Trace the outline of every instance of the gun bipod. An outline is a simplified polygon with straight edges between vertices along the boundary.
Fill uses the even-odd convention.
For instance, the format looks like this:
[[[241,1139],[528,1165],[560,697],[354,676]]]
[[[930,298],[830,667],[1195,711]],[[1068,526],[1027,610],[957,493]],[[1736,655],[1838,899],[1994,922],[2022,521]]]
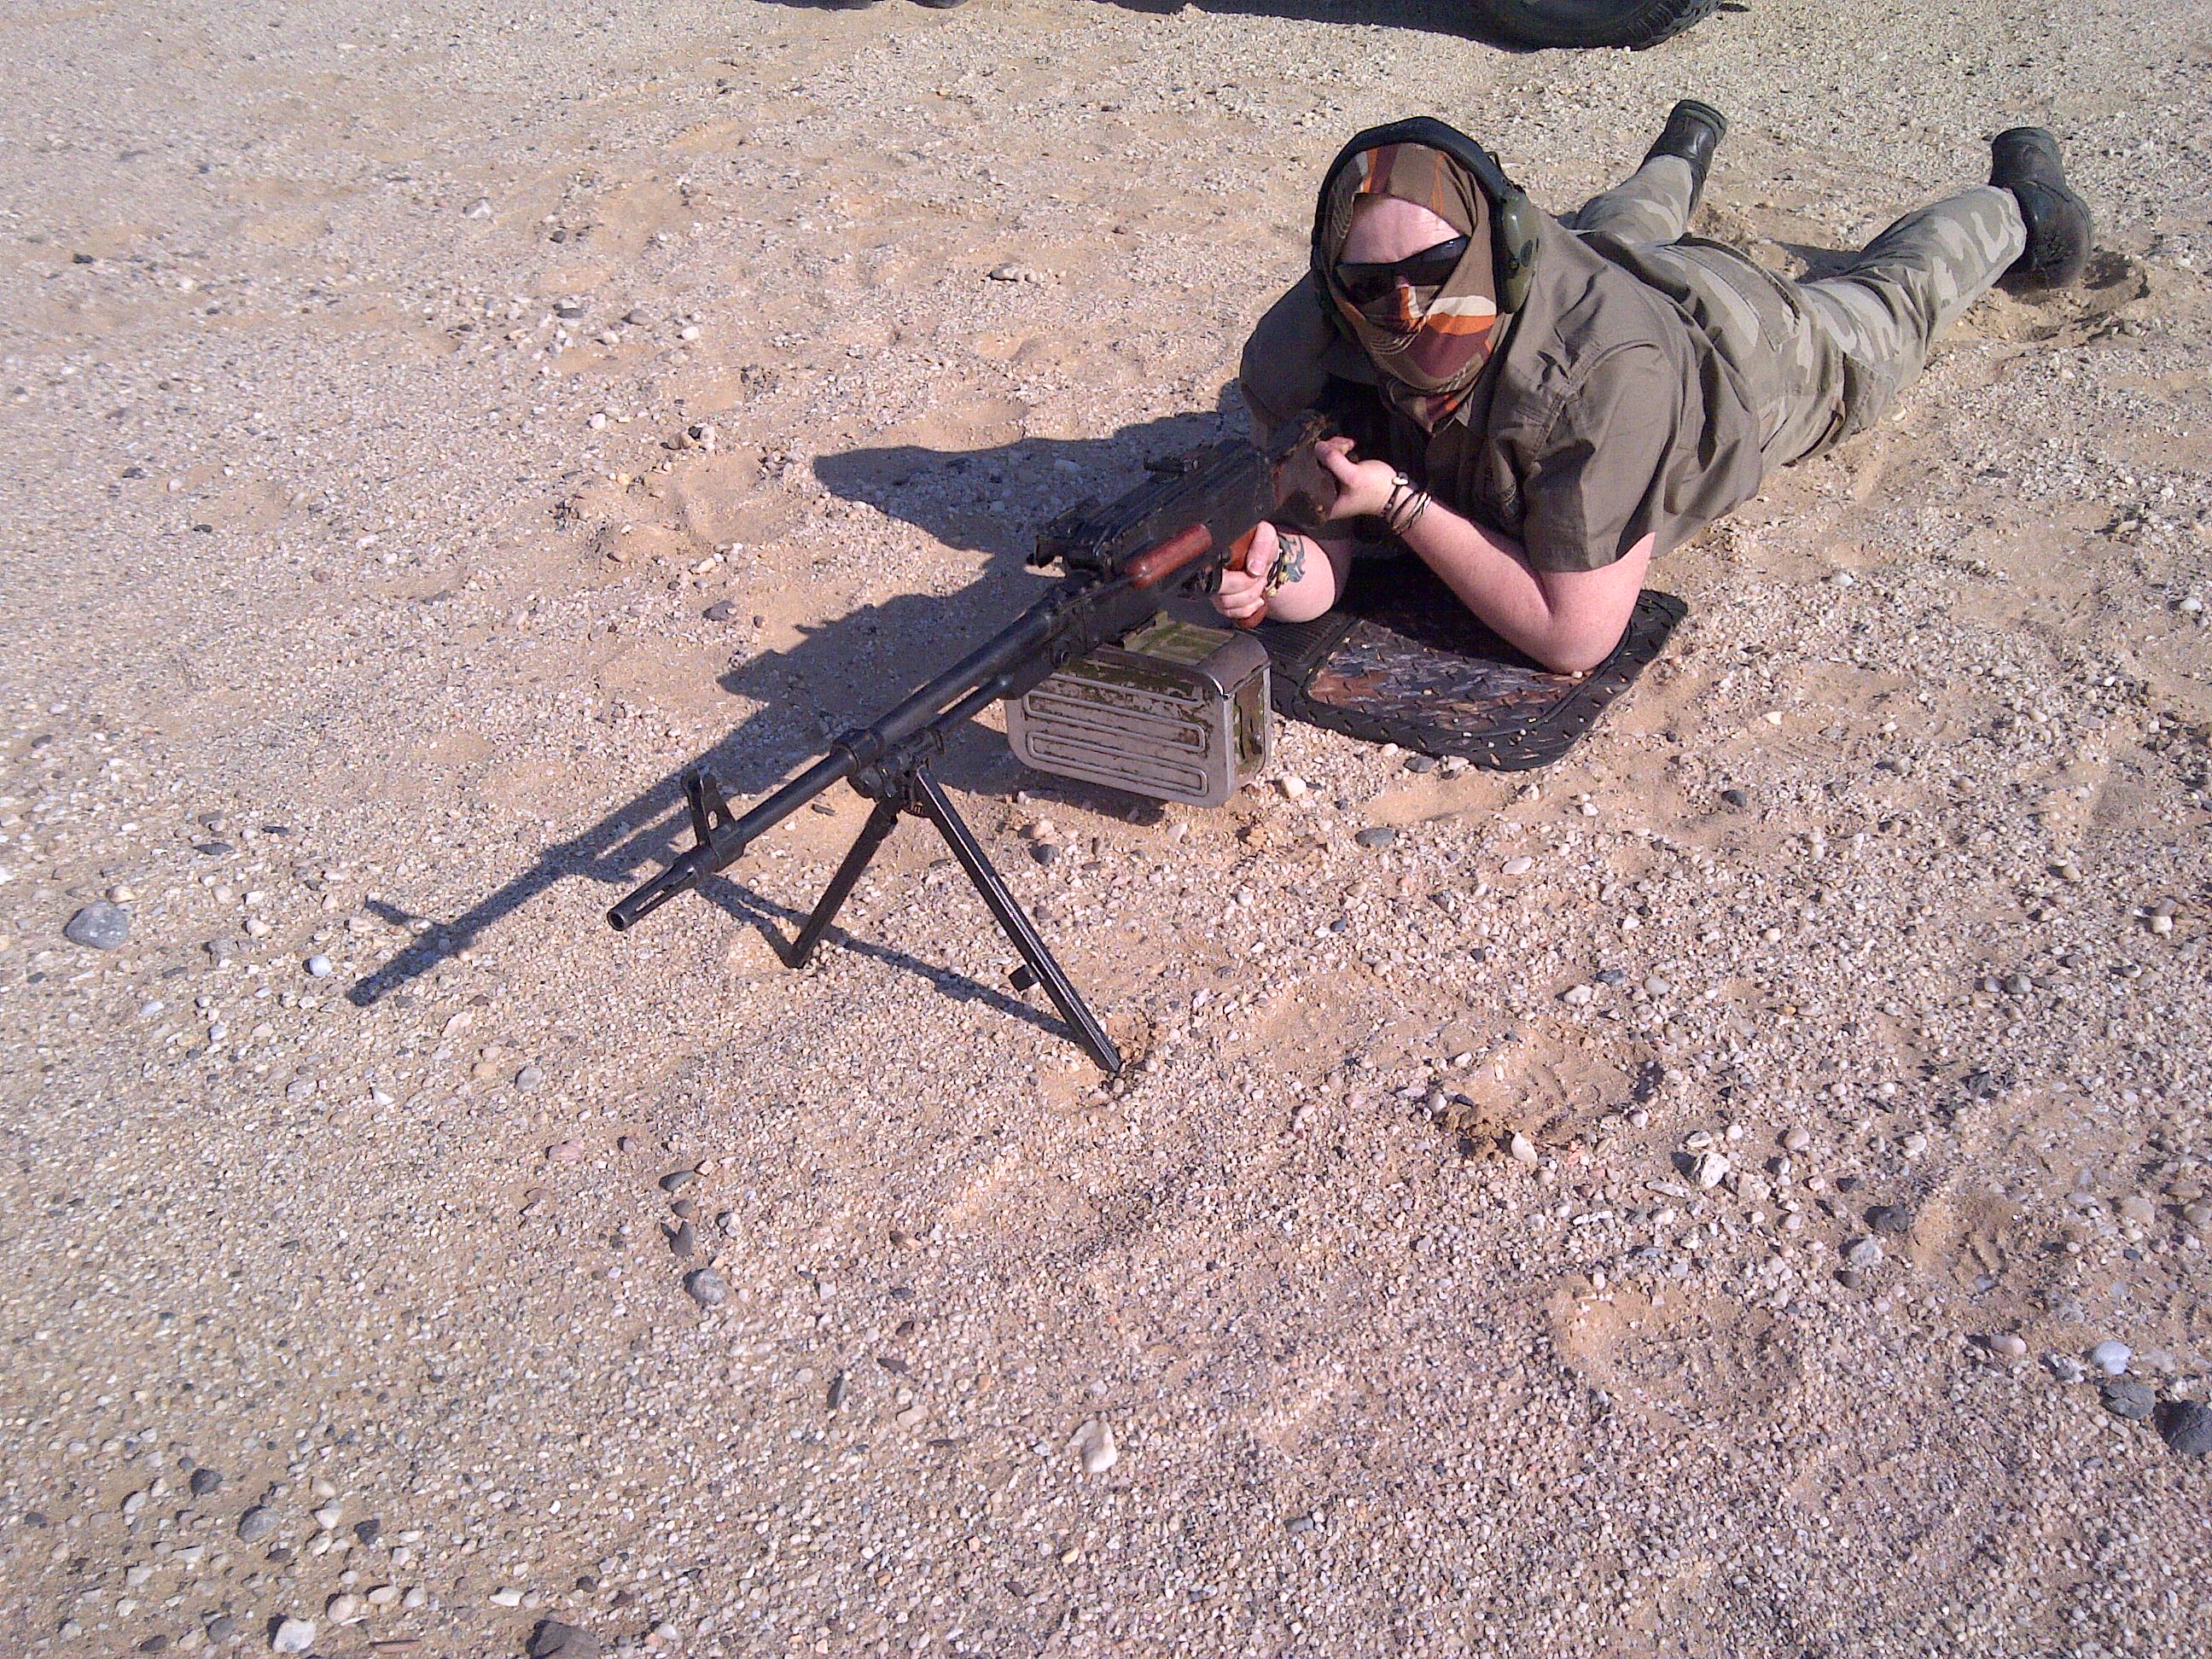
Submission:
[[[850,780],[854,789],[876,805],[791,945],[781,953],[788,967],[805,965],[842,905],[903,814],[924,817],[934,826],[1024,964],[1012,977],[1017,992],[1041,983],[1069,1029],[1071,1036],[1109,1076],[1119,1076],[1124,1064],[1116,1048],[928,768],[926,752],[941,746],[940,743],[902,744],[892,755],[860,770]],[[727,811],[711,775],[696,771],[684,780],[696,830],[718,809],[726,817]]]

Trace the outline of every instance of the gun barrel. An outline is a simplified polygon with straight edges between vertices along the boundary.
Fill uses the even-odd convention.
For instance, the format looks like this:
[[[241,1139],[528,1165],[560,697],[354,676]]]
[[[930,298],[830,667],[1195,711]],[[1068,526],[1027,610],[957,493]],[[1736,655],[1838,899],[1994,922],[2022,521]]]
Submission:
[[[1121,589],[1123,583],[1064,584],[1055,595],[1035,605],[1006,629],[920,688],[874,723],[842,734],[827,754],[739,817],[701,829],[699,842],[607,911],[607,921],[616,931],[625,931],[647,915],[734,861],[753,841],[834,786],[942,718],[950,704],[960,710],[953,723],[970,717],[1011,686],[1010,671],[1044,647],[1071,620],[1075,596],[1086,593],[1103,599]]]
[[[705,848],[695,848],[680,857],[665,870],[642,884],[612,906],[605,915],[609,925],[617,932],[626,931],[639,920],[674,897],[697,886],[711,871]]]

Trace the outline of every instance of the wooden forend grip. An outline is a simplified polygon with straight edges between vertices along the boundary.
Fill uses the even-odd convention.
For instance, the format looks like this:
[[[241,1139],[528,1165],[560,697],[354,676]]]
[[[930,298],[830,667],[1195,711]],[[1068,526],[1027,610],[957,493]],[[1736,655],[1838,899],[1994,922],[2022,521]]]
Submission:
[[[1129,561],[1125,572],[1133,586],[1147,589],[1188,564],[1211,552],[1214,545],[1213,535],[1205,525],[1195,523]]]

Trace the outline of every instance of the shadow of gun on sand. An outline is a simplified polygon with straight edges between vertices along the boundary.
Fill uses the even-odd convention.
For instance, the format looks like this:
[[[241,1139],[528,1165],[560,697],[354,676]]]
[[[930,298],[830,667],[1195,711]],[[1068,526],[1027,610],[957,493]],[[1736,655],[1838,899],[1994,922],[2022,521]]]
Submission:
[[[545,849],[533,864],[458,917],[430,927],[390,959],[347,989],[347,999],[356,1006],[371,1006],[472,946],[484,931],[519,910],[565,878],[577,877],[605,884],[617,895],[673,858],[689,842],[689,823],[679,771],[665,779],[645,795],[581,833]],[[902,951],[855,938],[842,927],[832,927],[823,941],[920,977],[955,1001],[977,1001],[1046,1030],[1059,1032],[1058,1018],[957,971],[932,965]],[[787,966],[793,966],[790,939],[806,918],[804,912],[769,899],[727,874],[710,878],[697,893],[732,920],[757,929]],[[367,908],[392,926],[415,926],[421,919],[385,901],[371,901]],[[697,763],[714,764],[712,752]]]
[[[821,458],[815,471],[831,492],[915,525],[941,542],[990,556],[978,578],[956,594],[900,594],[806,630],[796,647],[737,658],[718,683],[757,706],[720,744],[586,829],[545,848],[532,864],[459,915],[432,925],[345,993],[355,1006],[371,1006],[442,965],[562,879],[579,878],[606,885],[611,900],[667,863],[690,841],[681,779],[697,766],[711,769],[735,803],[757,798],[823,751],[837,731],[875,719],[960,653],[1005,626],[1045,590],[1045,580],[1021,568],[1036,526],[1085,498],[1110,499],[1140,482],[1142,464],[1243,429],[1226,387],[1215,410],[1144,422],[1099,440],[1025,439],[989,450],[945,453],[906,446]],[[970,728],[955,736],[933,770],[945,786],[969,793],[1029,793],[1138,821],[1157,821],[1157,805],[1024,769],[995,736]],[[836,928],[830,936],[847,949],[927,979],[940,990],[1057,1031],[1057,1018],[963,975]],[[802,913],[769,899],[734,878],[735,867],[698,890],[733,920],[757,927],[784,961]],[[392,925],[418,927],[422,919],[384,901],[369,907]]]

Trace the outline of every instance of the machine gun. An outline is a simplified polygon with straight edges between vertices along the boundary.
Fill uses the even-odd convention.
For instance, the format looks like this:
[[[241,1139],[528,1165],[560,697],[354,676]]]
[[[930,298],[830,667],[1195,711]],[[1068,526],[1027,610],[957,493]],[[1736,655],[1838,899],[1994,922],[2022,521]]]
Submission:
[[[1088,501],[1060,515],[1041,531],[1028,563],[1063,573],[1051,591],[1005,629],[913,692],[875,722],[842,732],[823,757],[741,816],[733,813],[710,771],[698,767],[683,776],[695,845],[608,910],[608,923],[620,932],[737,860],[753,841],[842,781],[876,805],[811,913],[784,953],[788,966],[803,966],[902,812],[931,820],[1023,960],[1012,980],[1018,992],[1042,983],[1078,1042],[1109,1076],[1121,1071],[1121,1057],[930,771],[950,734],[997,700],[1021,698],[1063,666],[1121,640],[1177,599],[1215,592],[1224,569],[1239,568],[1261,521],[1309,531],[1318,528],[1334,497],[1335,483],[1313,453],[1330,428],[1316,415],[1287,425],[1267,447],[1227,440],[1149,466],[1152,477],[1103,508]]]

